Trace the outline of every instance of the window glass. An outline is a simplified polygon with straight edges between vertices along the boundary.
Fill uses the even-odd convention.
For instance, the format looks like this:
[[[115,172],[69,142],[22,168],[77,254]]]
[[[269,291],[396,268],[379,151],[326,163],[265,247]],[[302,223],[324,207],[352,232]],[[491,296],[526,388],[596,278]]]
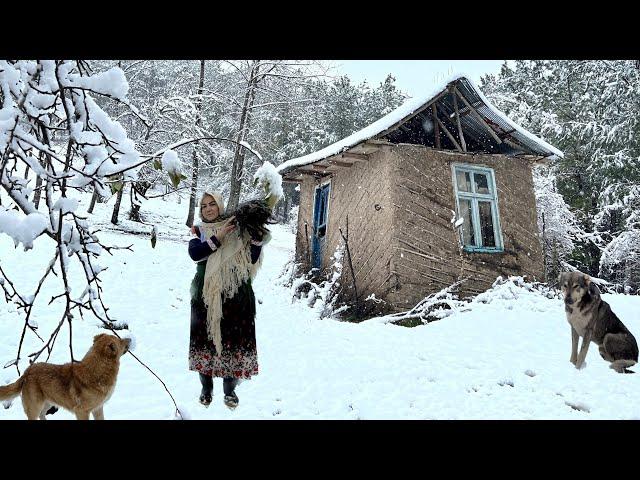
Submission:
[[[470,172],[461,171],[457,170],[456,173],[457,185],[458,191],[471,192],[471,185]]]
[[[480,173],[474,172],[475,192],[481,194],[490,194],[488,179],[487,175]]]
[[[464,220],[462,225],[460,228],[462,229],[463,245],[475,246],[475,239],[474,230],[471,211],[472,213],[472,205],[471,200],[466,200],[460,199],[460,217]]]
[[[480,226],[482,246],[487,247],[495,247],[496,245],[494,233],[494,228],[492,214],[491,202],[482,201],[478,201],[478,207],[480,222]]]

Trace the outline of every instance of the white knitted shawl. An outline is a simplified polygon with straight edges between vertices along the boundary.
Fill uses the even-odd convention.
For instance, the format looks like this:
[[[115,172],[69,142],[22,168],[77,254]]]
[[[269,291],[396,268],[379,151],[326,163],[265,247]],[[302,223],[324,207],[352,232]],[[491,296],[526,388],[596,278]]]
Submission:
[[[208,337],[213,341],[216,348],[216,353],[219,357],[223,350],[221,334],[222,300],[231,298],[237,293],[239,286],[249,278],[254,278],[262,263],[262,251],[258,260],[255,264],[251,264],[250,238],[246,231],[241,237],[237,230],[226,235],[217,250],[210,255],[207,260],[202,297],[207,309],[207,323]],[[203,223],[198,226],[207,238],[211,238],[222,227],[225,221],[210,223]]]

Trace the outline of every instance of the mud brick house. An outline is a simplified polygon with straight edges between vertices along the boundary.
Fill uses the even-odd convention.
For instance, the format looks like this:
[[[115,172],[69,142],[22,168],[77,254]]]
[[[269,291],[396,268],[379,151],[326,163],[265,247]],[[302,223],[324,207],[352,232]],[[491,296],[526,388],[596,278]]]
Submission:
[[[300,201],[296,246],[296,259],[309,267],[324,269],[331,265],[331,257],[343,241],[339,231],[349,221],[349,242],[359,295],[362,299],[373,293],[398,311],[410,307],[428,295],[465,278],[460,294],[467,296],[486,290],[498,276],[525,275],[531,280],[543,280],[543,254],[538,230],[532,171],[534,164],[562,157],[561,152],[513,122],[489,103],[480,90],[467,77],[456,77],[431,95],[413,99],[369,126],[338,142],[311,154],[287,161],[277,168],[284,181],[299,183]],[[343,279],[350,282],[349,273]]]

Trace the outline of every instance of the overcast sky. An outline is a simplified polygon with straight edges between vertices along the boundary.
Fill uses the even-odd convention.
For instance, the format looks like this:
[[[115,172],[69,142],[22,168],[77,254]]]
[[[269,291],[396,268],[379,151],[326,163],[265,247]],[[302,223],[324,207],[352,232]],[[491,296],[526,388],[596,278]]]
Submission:
[[[428,94],[455,74],[467,74],[471,80],[478,84],[482,75],[489,73],[498,73],[504,60],[347,60],[336,60],[334,75],[348,75],[354,83],[358,84],[365,80],[374,87],[384,80],[388,74],[392,74],[396,79],[395,83],[398,88],[413,97]]]

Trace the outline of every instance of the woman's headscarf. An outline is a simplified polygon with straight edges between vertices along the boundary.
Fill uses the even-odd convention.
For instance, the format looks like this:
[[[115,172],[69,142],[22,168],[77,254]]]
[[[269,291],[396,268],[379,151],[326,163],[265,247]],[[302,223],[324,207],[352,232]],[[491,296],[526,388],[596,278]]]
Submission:
[[[205,222],[205,220],[202,215],[202,210],[201,206],[205,196],[209,196],[213,197],[218,207],[220,217],[224,212],[225,205],[224,204],[224,200],[221,193],[217,191],[209,190],[205,190],[202,195],[199,202],[199,216],[202,221]]]

